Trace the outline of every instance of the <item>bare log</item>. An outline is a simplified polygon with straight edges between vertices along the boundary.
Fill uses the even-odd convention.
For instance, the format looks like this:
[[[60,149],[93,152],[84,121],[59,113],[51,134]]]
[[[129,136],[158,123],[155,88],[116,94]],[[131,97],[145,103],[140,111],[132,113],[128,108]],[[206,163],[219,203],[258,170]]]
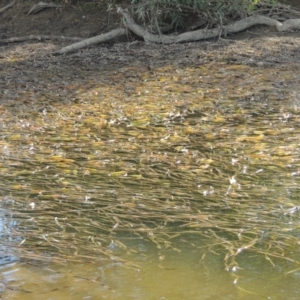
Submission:
[[[42,41],[47,40],[69,41],[71,42],[71,41],[75,42],[76,41],[80,41],[84,40],[83,38],[75,37],[54,36],[48,35],[29,35],[31,36],[21,37],[15,37],[4,39],[0,39],[0,44],[14,43],[18,42],[22,42],[32,40]]]
[[[13,1],[1,9],[0,10],[0,14],[7,10],[8,9],[15,5],[16,1],[17,0],[15,0]]]
[[[90,38],[86,39],[80,42],[73,44],[51,54],[56,55],[57,55],[66,53],[74,51],[91,45],[96,44],[103,42],[109,41],[110,40],[121,36],[126,35],[127,32],[125,28],[118,28],[106,33]]]
[[[47,8],[59,8],[64,6],[53,4],[55,3],[47,3],[40,1],[42,2],[40,2],[32,7],[28,12],[28,15],[32,14],[36,14],[38,12]]]

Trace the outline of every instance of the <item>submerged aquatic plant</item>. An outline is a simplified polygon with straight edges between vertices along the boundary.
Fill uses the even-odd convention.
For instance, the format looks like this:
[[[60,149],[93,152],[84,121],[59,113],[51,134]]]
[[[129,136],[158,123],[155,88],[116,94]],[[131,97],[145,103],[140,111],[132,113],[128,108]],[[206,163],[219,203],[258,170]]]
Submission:
[[[272,82],[282,80],[283,76],[291,77],[292,69],[278,74],[244,66],[230,66],[215,63],[199,67],[174,69],[163,67],[150,74],[129,67],[124,73],[105,74],[106,80],[99,85],[94,77],[85,77],[65,84],[66,88],[77,90],[77,96],[71,105],[55,101],[58,96],[49,80],[45,97],[24,89],[16,99],[28,98],[32,103],[16,107],[9,101],[1,104],[4,111],[2,131],[1,188],[3,195],[10,195],[14,200],[9,207],[17,224],[9,234],[20,239],[15,245],[21,257],[36,259],[62,261],[84,261],[111,260],[128,267],[140,268],[129,258],[141,250],[130,246],[129,240],[135,239],[155,245],[162,257],[169,250],[179,251],[183,244],[210,252],[224,254],[224,268],[233,273],[243,266],[242,256],[245,252],[264,257],[274,266],[282,261],[292,263],[289,272],[298,268],[299,201],[297,183],[299,161],[298,130],[293,124],[299,121],[299,109],[288,106],[288,93],[281,84],[275,90]]]

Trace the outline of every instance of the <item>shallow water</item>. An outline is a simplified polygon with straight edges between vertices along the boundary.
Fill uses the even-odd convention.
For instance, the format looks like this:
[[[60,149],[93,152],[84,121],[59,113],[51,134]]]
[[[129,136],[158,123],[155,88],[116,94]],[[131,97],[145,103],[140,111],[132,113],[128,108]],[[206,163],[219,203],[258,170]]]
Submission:
[[[2,93],[1,150],[0,170],[2,198],[1,241],[7,251],[4,255],[12,258],[11,264],[4,264],[1,269],[3,297],[7,299],[251,299],[299,299],[298,287],[300,270],[299,243],[299,133],[300,109],[299,68],[295,66],[283,66],[276,68],[263,68],[217,63],[195,67],[175,68],[169,67],[148,71],[128,67],[114,73],[84,73],[80,82],[60,82],[60,72],[51,69],[51,75],[42,70],[38,70],[36,82],[44,81],[43,98],[39,84],[36,93],[30,85],[24,87],[16,81]],[[68,98],[61,92],[68,89],[72,95]]]

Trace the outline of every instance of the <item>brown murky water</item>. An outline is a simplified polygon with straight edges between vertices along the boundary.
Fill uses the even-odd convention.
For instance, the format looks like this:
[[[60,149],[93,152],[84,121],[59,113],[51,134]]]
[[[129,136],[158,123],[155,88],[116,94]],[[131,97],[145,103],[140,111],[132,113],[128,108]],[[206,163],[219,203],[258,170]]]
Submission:
[[[63,70],[39,70],[24,83],[13,78],[2,92],[0,135],[0,166],[2,207],[1,230],[3,256],[16,261],[11,264],[4,263],[1,270],[2,294],[3,299],[268,299],[299,299],[299,197],[298,190],[300,158],[299,141],[300,126],[299,67],[295,65],[264,68],[213,63],[196,67],[164,67],[149,71],[131,67],[112,73],[84,72],[73,75],[78,79],[73,82],[60,75]]]

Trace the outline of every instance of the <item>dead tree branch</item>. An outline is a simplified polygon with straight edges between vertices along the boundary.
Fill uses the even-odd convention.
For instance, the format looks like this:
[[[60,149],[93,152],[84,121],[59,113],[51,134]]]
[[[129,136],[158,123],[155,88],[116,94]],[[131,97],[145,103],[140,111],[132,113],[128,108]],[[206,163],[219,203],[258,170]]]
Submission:
[[[15,0],[13,1],[1,9],[0,10],[0,14],[7,10],[8,9],[15,5],[16,1],[17,0]]]
[[[126,35],[126,31],[127,32],[125,28],[118,28],[106,33],[90,38],[86,39],[80,42],[73,44],[53,53],[53,55],[63,54],[65,53],[72,52],[91,45],[96,44],[103,42],[105,42],[121,36]]]

